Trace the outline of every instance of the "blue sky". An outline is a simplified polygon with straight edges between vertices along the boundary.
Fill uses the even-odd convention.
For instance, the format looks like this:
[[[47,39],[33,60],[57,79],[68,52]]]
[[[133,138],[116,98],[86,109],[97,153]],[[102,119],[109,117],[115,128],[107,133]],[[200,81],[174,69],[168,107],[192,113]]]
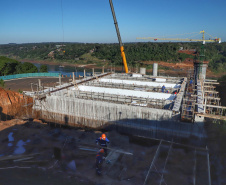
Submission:
[[[96,42],[101,43],[118,42],[111,12],[109,2],[109,0],[18,0],[0,0],[0,20],[1,24],[0,29],[0,44],[15,43],[50,42]],[[123,42],[135,42],[142,41],[135,38],[138,37],[156,37],[196,32],[203,30],[213,36],[222,38],[223,41],[226,41],[226,1],[224,0],[162,0],[113,0],[116,15]],[[63,15],[62,17],[61,3],[62,2]],[[182,38],[184,36],[174,36]]]

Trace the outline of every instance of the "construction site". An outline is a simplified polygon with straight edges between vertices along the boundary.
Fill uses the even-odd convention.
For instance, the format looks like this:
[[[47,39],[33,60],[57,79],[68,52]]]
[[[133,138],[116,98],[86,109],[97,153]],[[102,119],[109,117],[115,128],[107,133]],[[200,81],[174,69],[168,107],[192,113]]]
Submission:
[[[146,75],[146,67],[140,67],[139,72],[133,73],[128,70],[125,54],[112,2],[109,0],[118,39],[125,73],[116,73],[112,71],[105,72],[103,67],[102,72],[95,72],[94,67],[90,76],[86,76],[85,68],[83,77],[76,78],[74,71],[69,79],[60,74],[54,78],[40,77],[25,79],[13,79],[6,83],[19,87],[23,85],[29,87],[21,93],[1,89],[0,106],[0,142],[0,184],[34,185],[57,184],[106,185],[191,185],[217,185],[226,183],[226,165],[224,141],[226,136],[222,134],[218,139],[218,127],[212,126],[217,120],[226,120],[225,111],[226,107],[221,106],[219,94],[216,90],[217,80],[206,78],[206,71],[208,67],[208,61],[204,61],[204,42],[221,42],[220,38],[205,40],[203,31],[199,32],[203,35],[202,39],[181,39],[181,41],[199,41],[203,42],[199,58],[193,60],[193,68],[187,71],[186,76],[182,77],[159,76],[158,63],[153,63],[153,70],[151,75]],[[106,152],[102,162],[101,173],[97,173],[96,161],[102,147]],[[104,147],[97,142],[98,138],[103,139],[104,133],[111,143]],[[156,41],[162,39],[152,38]]]
[[[28,170],[32,178],[27,178],[27,182],[33,184],[34,179],[41,180],[33,174],[40,173],[41,178],[43,172],[48,173],[51,179],[55,176],[61,175],[63,182],[83,184],[211,184],[211,171],[209,157],[209,150],[207,146],[207,137],[204,118],[225,119],[223,111],[224,107],[220,106],[220,99],[214,86],[218,82],[205,78],[205,70],[199,74],[202,79],[193,80],[194,73],[188,73],[188,77],[170,77],[158,76],[158,65],[154,64],[153,75],[146,75],[144,67],[140,69],[140,73],[104,73],[95,73],[94,68],[91,76],[76,80],[74,73],[67,83],[59,76],[58,83],[46,88],[42,82],[45,78],[36,79],[32,86],[37,86],[37,90],[25,91],[23,96],[18,99],[24,100],[15,108],[13,117],[24,118],[2,122],[1,141],[1,167],[2,171],[8,170],[12,173],[22,173]],[[108,154],[104,163],[101,177],[95,174],[95,156],[99,149],[94,140],[100,137],[102,133],[106,134],[110,141]],[[6,115],[12,115],[12,107],[7,110]],[[60,180],[54,184],[60,184]]]

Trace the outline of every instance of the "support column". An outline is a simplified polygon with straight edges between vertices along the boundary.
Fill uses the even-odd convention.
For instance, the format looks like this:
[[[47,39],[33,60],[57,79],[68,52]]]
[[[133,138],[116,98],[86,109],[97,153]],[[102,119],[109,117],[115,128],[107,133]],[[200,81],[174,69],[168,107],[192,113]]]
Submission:
[[[38,79],[38,88],[40,92],[41,89],[41,79]]]
[[[59,85],[61,85],[61,73],[59,76]]]
[[[86,76],[86,72],[84,68],[84,79]]]
[[[40,88],[41,86],[41,79],[38,79],[38,84]]]
[[[102,75],[104,72],[104,65],[102,68]]]
[[[153,66],[153,76],[157,76],[158,68],[158,63],[154,63]]]
[[[94,68],[92,68],[92,76],[96,75],[95,74]]]
[[[73,71],[73,84],[75,80],[75,75]]]
[[[142,67],[140,69],[140,74],[146,75],[146,68]]]

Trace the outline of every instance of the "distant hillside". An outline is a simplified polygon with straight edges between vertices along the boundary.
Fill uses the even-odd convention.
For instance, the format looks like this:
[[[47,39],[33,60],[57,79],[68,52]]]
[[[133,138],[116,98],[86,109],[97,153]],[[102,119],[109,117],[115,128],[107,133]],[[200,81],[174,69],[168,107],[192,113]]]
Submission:
[[[69,43],[35,43],[31,44],[26,44],[0,45],[0,55],[11,57],[17,57],[20,59],[46,60],[75,63],[94,63],[105,60],[110,61],[116,65],[121,65],[121,56],[118,44],[101,44]],[[182,50],[195,50],[198,54],[201,47],[201,43],[177,43],[173,42],[163,43],[144,42],[140,43],[128,43],[124,44],[126,56],[128,64],[134,66],[139,62],[146,61],[162,61],[175,63],[184,61],[187,58],[194,58],[194,53],[185,52],[185,53],[178,51]],[[226,43],[224,42],[220,44],[214,43],[209,43],[205,45],[205,60],[210,61],[209,65],[212,71],[217,72],[224,72],[226,69]]]

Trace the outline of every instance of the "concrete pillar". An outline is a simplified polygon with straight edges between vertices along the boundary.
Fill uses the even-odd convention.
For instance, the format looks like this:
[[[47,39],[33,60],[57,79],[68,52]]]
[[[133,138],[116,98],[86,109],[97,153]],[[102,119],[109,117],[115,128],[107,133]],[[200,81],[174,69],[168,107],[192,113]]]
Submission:
[[[153,66],[153,76],[157,76],[158,70],[158,63],[154,63]]]
[[[206,71],[208,66],[208,62],[204,61],[205,62],[195,61],[194,64],[194,69],[195,79],[196,81],[200,79],[205,79],[206,77]]]
[[[84,68],[84,79],[86,76],[86,72]]]
[[[146,75],[146,68],[140,68],[140,74]]]
[[[75,76],[74,71],[72,75],[73,77],[73,83],[75,80]]]
[[[59,83],[61,86],[61,75],[59,75]]]
[[[94,68],[92,68],[92,76],[96,75],[95,74]]]
[[[104,65],[102,68],[102,75],[104,72]]]
[[[206,72],[208,65],[207,64],[203,64],[201,70],[201,74],[199,74],[203,77],[201,78],[204,79],[206,78]]]
[[[38,84],[40,90],[41,84],[41,79],[38,79]]]

